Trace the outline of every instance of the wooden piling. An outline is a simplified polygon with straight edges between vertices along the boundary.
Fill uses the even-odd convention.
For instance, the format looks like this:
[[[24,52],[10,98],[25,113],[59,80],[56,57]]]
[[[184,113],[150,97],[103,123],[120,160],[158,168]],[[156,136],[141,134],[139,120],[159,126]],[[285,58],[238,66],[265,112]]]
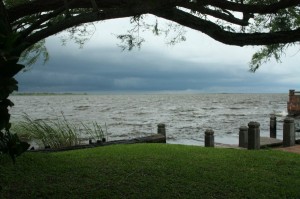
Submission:
[[[207,129],[205,132],[205,147],[214,147],[214,131],[211,129]]]
[[[166,136],[166,131],[165,124],[161,123],[157,125],[158,129],[157,127],[157,133],[162,135]]]
[[[248,147],[248,127],[246,126],[241,126],[239,129],[239,147],[246,148]]]
[[[260,124],[257,122],[249,122],[248,125],[249,129],[248,127],[248,149],[256,149],[256,150],[260,149]]]
[[[276,131],[277,124],[275,123],[277,123],[276,118],[276,116],[275,115],[271,115],[270,118],[270,137],[272,138],[276,138],[277,135],[275,134],[277,134]]]
[[[295,119],[291,118],[288,117],[284,119],[283,130],[283,146],[286,147],[287,147],[295,145],[295,127],[294,120]]]

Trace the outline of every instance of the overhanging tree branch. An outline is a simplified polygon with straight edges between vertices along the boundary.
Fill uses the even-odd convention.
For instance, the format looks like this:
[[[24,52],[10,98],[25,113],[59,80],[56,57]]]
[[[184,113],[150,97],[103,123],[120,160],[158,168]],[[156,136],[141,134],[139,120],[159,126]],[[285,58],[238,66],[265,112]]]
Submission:
[[[60,14],[65,11],[65,8],[63,7],[61,8],[43,16],[29,27],[23,31],[20,32],[22,38],[26,38],[29,35],[35,30],[38,28],[41,28],[40,25],[45,22],[49,20],[54,17],[58,16]]]
[[[157,0],[93,0],[92,2],[96,3],[99,10],[103,10],[115,8],[116,9],[136,7],[140,6],[141,7],[148,7],[152,6],[153,8],[158,7],[173,7],[187,0],[163,0],[165,1]],[[36,0],[31,2],[25,3],[9,9],[8,11],[10,18],[11,22],[16,20],[25,16],[31,15],[35,13],[44,12],[55,10],[65,5],[62,0],[47,0],[49,1],[41,0]],[[74,0],[71,6],[70,4],[68,9],[85,8],[93,9],[93,3],[91,3],[91,0]]]
[[[266,3],[262,1],[262,2],[258,4],[254,4],[238,3],[230,1],[222,0],[199,0],[195,2],[195,3],[202,6],[208,6],[208,5],[217,7],[223,9],[239,12],[246,13],[253,13],[262,14],[275,13],[280,10],[283,9],[291,7],[297,6],[300,4],[300,0],[280,0],[279,2],[273,3],[266,5]]]
[[[193,29],[200,31],[216,40],[226,44],[239,46],[250,45],[266,45],[282,43],[292,43],[300,40],[299,32],[300,24],[298,15],[300,15],[299,6],[300,0],[261,0],[263,1],[253,0],[236,1],[230,0],[144,0],[72,0],[72,4],[67,0],[24,0],[26,3],[10,6],[8,10],[6,19],[17,27],[22,27],[12,30],[23,35],[21,40],[27,44],[31,45],[47,37],[72,27],[78,26],[84,23],[124,17],[130,17],[150,13]],[[59,16],[65,10],[69,10],[73,16],[65,17]],[[236,25],[241,25],[243,32],[234,32]],[[203,15],[213,16],[206,18],[200,16]],[[259,22],[265,22],[262,27]],[[253,29],[259,31],[253,33]],[[237,18],[236,12],[239,14]],[[267,17],[271,17],[269,21]]]
[[[29,35],[25,41],[29,45],[31,45],[45,38],[58,33],[69,28],[80,25],[80,24],[111,19],[121,18],[139,15],[145,13],[149,13],[154,11],[152,10],[147,10],[143,8],[131,8],[130,10],[118,9],[113,9],[104,11],[85,13],[73,17],[67,18],[65,20],[51,26],[46,29],[41,30],[36,32],[31,35]]]
[[[294,30],[288,31],[281,31],[269,33],[235,33],[227,31],[223,29],[214,23],[212,22],[201,19],[195,16],[174,8],[167,11],[152,13],[155,15],[178,23],[184,26],[200,31],[216,40],[225,44],[232,45],[242,46],[249,45],[267,45],[279,43],[290,43],[295,42],[300,40],[300,27]]]
[[[206,14],[216,18],[221,19],[230,23],[238,25],[245,26],[249,25],[249,24],[248,20],[251,18],[247,18],[239,19],[235,17],[233,16],[235,15],[229,14],[229,12],[226,14],[225,14],[219,11],[209,9],[203,6],[201,6],[197,4],[191,3],[187,3],[189,4],[185,4],[184,8],[190,9],[190,10],[199,12],[200,13],[205,15]]]
[[[300,0],[282,0],[275,3],[267,4],[263,2],[259,4],[255,4],[238,3],[226,0],[199,0],[193,3],[202,6],[213,6],[222,9],[234,11],[244,13],[256,13],[260,14],[275,13],[281,9],[297,6],[300,4]],[[41,12],[45,12],[58,9],[60,7],[64,6],[64,1],[60,0],[47,0],[49,1],[41,0],[36,0],[13,7],[8,10],[9,18],[11,22],[23,17],[26,16]],[[191,2],[188,0],[127,0],[95,0],[96,3],[99,9],[104,9],[119,8],[129,6],[133,6],[147,4],[161,4],[173,6],[180,6],[184,7]],[[75,2],[69,7],[70,9],[77,8],[94,8],[91,4],[90,0],[75,0]]]

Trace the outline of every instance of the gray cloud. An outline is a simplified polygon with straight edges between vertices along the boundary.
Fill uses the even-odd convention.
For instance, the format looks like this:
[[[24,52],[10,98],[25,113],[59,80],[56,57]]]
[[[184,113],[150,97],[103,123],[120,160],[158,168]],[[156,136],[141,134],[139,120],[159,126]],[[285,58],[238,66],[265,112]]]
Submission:
[[[98,49],[96,58],[89,50],[81,52],[80,56],[73,56],[68,54],[64,54],[52,56],[51,60],[45,65],[36,65],[28,72],[22,73],[17,76],[20,86],[20,91],[37,92],[56,92],[85,91],[149,91],[172,90],[197,90],[205,92],[214,91],[218,92],[227,91],[229,87],[232,92],[236,91],[241,92],[241,86],[244,92],[252,92],[251,88],[268,87],[275,87],[276,83],[271,82],[269,77],[251,73],[234,65],[210,63],[197,63],[169,58],[154,52],[127,52],[123,53],[116,49],[106,49]],[[230,72],[229,68],[237,68],[234,72]]]
[[[255,74],[248,72],[248,63],[255,49],[249,48],[232,47],[220,44],[194,31],[188,30],[187,35],[188,41],[171,47],[166,46],[160,37],[147,37],[148,44],[144,44],[140,51],[122,52],[117,46],[118,41],[108,30],[112,29],[123,33],[125,29],[119,30],[123,22],[116,20],[111,23],[104,23],[89,41],[83,49],[79,49],[76,45],[69,43],[66,47],[62,47],[57,36],[47,39],[47,45],[50,55],[50,61],[45,65],[38,63],[34,65],[30,71],[17,75],[21,92],[58,92],[81,91],[85,92],[92,91],[98,92],[105,91],[165,91],[190,90],[204,92],[286,92],[291,88],[297,88],[299,70],[297,57],[289,57],[286,65],[282,65],[271,62],[265,65]]]

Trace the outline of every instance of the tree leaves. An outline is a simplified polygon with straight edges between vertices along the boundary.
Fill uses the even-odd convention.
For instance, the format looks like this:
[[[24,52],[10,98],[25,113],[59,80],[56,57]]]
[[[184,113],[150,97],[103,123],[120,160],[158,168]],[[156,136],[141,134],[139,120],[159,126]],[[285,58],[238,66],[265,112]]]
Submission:
[[[272,45],[269,45],[262,48],[253,55],[250,64],[250,70],[251,72],[255,72],[262,64],[267,62],[271,60],[271,58],[273,58],[278,62],[282,61],[281,60],[281,56],[284,54],[286,47],[287,49],[290,44],[276,44]]]
[[[140,49],[142,44],[145,40],[142,38],[137,38],[130,34],[126,34],[122,35],[117,35],[117,38],[120,39],[122,44],[117,45],[122,49],[122,51],[126,50],[130,51],[134,48],[136,48]]]
[[[45,64],[49,59],[49,54],[47,49],[45,45],[45,39],[36,43],[25,50],[21,55],[19,59],[19,62],[25,65],[26,67],[24,71],[27,71],[30,67],[31,66],[39,60],[40,58],[43,59],[43,63]]]

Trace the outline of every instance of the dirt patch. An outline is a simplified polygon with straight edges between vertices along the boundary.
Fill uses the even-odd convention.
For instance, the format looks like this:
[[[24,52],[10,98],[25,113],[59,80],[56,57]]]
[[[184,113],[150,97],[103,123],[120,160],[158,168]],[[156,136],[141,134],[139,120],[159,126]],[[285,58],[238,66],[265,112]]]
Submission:
[[[286,147],[281,147],[275,149],[278,150],[279,150],[288,152],[300,154],[300,145],[294,145],[296,146]]]

